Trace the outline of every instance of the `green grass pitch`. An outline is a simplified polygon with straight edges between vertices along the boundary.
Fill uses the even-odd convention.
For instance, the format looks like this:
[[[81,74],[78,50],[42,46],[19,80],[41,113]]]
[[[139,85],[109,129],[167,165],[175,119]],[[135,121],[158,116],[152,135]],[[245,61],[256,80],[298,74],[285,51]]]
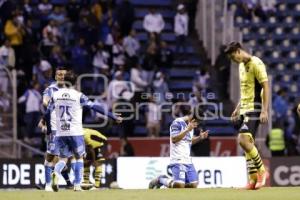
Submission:
[[[149,190],[104,190],[94,191],[74,192],[71,190],[61,190],[57,193],[34,190],[0,190],[0,199],[3,200],[74,200],[123,200],[300,200],[300,187],[273,187],[271,188],[265,188],[255,191],[251,191],[235,189],[171,189]]]

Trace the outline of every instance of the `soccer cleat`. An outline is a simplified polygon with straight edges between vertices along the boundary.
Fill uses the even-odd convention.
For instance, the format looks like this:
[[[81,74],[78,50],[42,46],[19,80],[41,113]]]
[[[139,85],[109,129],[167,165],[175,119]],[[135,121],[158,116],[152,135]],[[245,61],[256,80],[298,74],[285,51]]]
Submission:
[[[44,190],[46,185],[40,184],[36,184],[35,187],[36,189],[40,190]]]
[[[249,190],[255,190],[255,188],[256,182],[249,182],[244,189]]]
[[[150,181],[148,188],[151,189],[159,189],[163,184],[160,183],[159,179],[162,178],[169,178],[165,175],[161,175],[156,178]]]
[[[156,179],[151,180],[148,187],[150,189],[156,189],[157,181],[158,183],[158,178],[154,178]]]
[[[74,185],[74,191],[83,191],[80,185]]]
[[[259,172],[258,175],[257,181],[255,185],[255,189],[259,189],[265,186],[266,182],[266,181],[269,177],[269,172],[266,170],[267,171]]]
[[[51,175],[51,180],[52,184],[51,185],[54,192],[58,192],[59,188],[58,185],[59,177],[57,173],[55,172],[54,171]]]
[[[45,186],[45,191],[48,192],[53,192],[52,186],[47,184]]]

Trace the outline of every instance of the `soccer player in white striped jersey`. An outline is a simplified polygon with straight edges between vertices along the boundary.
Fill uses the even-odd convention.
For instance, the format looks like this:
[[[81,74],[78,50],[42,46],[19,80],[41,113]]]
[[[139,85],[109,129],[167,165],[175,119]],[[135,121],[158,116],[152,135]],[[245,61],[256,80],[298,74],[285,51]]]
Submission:
[[[56,117],[55,112],[51,112],[50,124],[48,121],[48,126],[45,132],[47,134],[46,138],[47,143],[47,147],[44,164],[45,168],[45,190],[48,191],[52,191],[51,184],[51,174],[53,170],[54,166],[54,162],[55,158],[58,154],[58,152],[54,145],[54,139],[56,131]],[[43,95],[43,106],[47,108],[49,102],[54,92],[58,91],[64,84],[64,75],[66,74],[67,70],[67,69],[62,67],[58,67],[56,70],[55,75],[55,79],[56,81],[50,85],[44,90]],[[40,128],[44,128],[46,123],[43,119],[39,125]]]
[[[202,131],[196,136],[194,136],[194,130],[198,125],[199,119],[205,117],[199,109],[194,109],[192,113],[183,117],[175,119],[172,123],[170,127],[170,163],[169,167],[172,172],[172,179],[166,176],[162,175],[153,180],[149,184],[149,189],[159,188],[163,185],[169,188],[196,188],[198,185],[198,174],[195,169],[190,154],[192,145],[208,137],[208,131]]]
[[[122,123],[122,118],[109,112],[105,112],[103,108],[95,104],[88,99],[85,95],[71,87],[66,87],[61,89],[54,93],[51,99],[50,105],[47,110],[47,117],[49,117],[49,114],[54,108],[56,116],[56,128],[57,128],[55,140],[55,148],[59,148],[59,160],[56,164],[54,170],[52,174],[52,188],[54,191],[58,191],[58,184],[59,176],[64,168],[69,157],[73,155],[76,160],[74,173],[75,177],[73,184],[74,184],[74,191],[81,191],[81,187],[80,187],[82,175],[83,165],[83,157],[85,153],[85,147],[83,134],[82,121],[82,107],[86,106],[95,111],[99,113],[104,114],[114,120],[118,123]],[[66,74],[64,79],[67,85],[69,84],[74,85],[76,80],[76,76],[72,71],[68,71]]]

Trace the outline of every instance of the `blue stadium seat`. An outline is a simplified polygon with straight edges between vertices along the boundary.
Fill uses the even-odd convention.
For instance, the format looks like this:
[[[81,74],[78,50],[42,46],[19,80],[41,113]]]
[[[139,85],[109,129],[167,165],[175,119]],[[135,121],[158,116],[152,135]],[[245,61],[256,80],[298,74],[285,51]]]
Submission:
[[[131,3],[138,6],[154,6],[152,5],[159,6],[167,6],[172,5],[172,0],[162,0],[164,1],[160,0],[131,0]]]
[[[68,2],[68,0],[51,0],[51,3],[57,5],[66,5]]]
[[[175,82],[171,82],[171,84],[169,84],[170,91],[171,90],[191,90],[192,86],[192,81],[188,82],[179,82],[175,81],[177,82],[173,81]]]
[[[175,42],[175,35],[172,33],[162,33],[161,36],[162,40],[169,42]],[[148,39],[147,33],[138,33],[137,36],[138,39],[143,42],[147,41]]]
[[[186,69],[177,69],[175,68],[170,71],[170,76],[175,78],[182,77],[189,77],[193,78],[195,76],[195,72],[194,70]]]

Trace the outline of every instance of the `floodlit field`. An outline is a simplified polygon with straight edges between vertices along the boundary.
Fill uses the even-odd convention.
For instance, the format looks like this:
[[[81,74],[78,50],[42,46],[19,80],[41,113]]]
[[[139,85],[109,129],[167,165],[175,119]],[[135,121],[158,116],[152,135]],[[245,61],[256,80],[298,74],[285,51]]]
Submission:
[[[51,193],[35,190],[0,190],[0,200],[62,200],[94,200],[98,199],[119,200],[300,200],[300,187],[274,187],[272,188],[266,188],[256,191],[250,191],[234,189],[187,189],[179,190],[175,189],[145,190],[107,190],[93,191],[77,192],[62,190],[57,193]]]

